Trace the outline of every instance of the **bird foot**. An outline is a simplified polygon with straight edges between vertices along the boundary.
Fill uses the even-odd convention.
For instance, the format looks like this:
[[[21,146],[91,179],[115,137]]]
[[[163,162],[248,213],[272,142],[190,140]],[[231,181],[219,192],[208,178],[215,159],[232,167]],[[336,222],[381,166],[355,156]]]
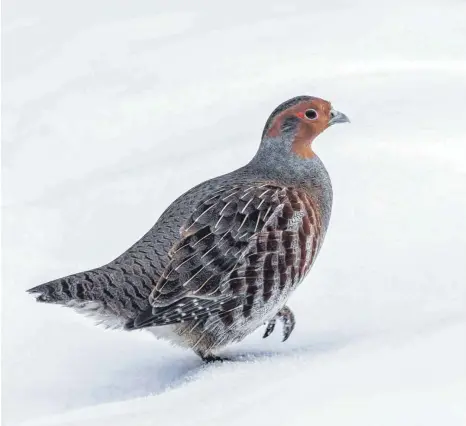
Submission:
[[[208,354],[196,352],[198,356],[200,356],[202,360],[206,363],[232,361],[232,359],[227,357],[222,357],[215,355],[211,353],[206,353]]]
[[[283,337],[282,342],[286,341],[290,336],[294,328],[296,323],[294,314],[289,307],[285,306],[276,314],[276,316],[269,321],[266,328],[263,338],[267,338],[274,331],[277,319],[281,321],[283,325]]]
[[[276,322],[276,317],[273,317],[267,324],[266,329],[264,333],[263,338],[266,338],[271,335],[275,328]]]

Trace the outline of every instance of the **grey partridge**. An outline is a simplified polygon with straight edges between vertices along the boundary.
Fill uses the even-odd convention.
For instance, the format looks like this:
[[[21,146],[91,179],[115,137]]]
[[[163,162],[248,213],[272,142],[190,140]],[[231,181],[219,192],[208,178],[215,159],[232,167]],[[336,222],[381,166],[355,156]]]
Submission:
[[[146,234],[123,254],[104,266],[51,281],[28,290],[37,296],[39,302],[55,303],[74,308],[79,312],[93,316],[104,325],[131,330],[145,328],[157,336],[192,349],[205,361],[218,359],[218,350],[233,342],[239,341],[266,323],[265,338],[272,332],[277,319],[283,323],[285,341],[295,326],[294,314],[286,305],[288,299],[310,270],[322,245],[329,222],[332,204],[332,190],[330,178],[322,162],[312,149],[313,140],[330,125],[349,121],[345,115],[333,109],[330,103],[322,99],[309,96],[298,96],[283,103],[274,110],[265,124],[259,149],[251,161],[241,168],[197,185],[175,200]]]

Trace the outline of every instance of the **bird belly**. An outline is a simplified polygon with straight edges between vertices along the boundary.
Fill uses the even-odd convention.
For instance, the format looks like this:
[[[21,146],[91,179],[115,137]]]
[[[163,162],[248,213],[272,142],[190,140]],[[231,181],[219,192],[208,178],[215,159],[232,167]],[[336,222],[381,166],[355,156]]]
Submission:
[[[163,326],[159,326],[151,327],[147,330],[154,336],[158,339],[166,340],[167,341],[174,345],[185,348],[189,348],[192,347],[191,340],[184,335],[181,331],[179,325],[167,325]]]

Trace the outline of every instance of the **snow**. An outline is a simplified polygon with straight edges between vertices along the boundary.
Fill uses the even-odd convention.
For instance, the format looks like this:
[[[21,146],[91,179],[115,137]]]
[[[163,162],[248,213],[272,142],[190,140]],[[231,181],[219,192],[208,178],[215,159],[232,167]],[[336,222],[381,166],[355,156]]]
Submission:
[[[2,266],[2,355],[3,419],[6,425],[56,425],[235,424],[463,425],[466,421],[466,156],[464,108],[466,93],[466,4],[455,0],[387,2],[353,1],[225,2],[183,0],[124,2],[4,0],[3,5]],[[225,351],[240,358],[236,363],[204,365],[191,353],[156,340],[144,332],[129,333],[104,330],[64,308],[36,304],[23,290],[45,281],[109,262],[140,237],[174,198],[194,184],[244,164],[256,150],[265,120],[277,104],[300,93],[325,97],[351,118],[352,124],[332,127],[314,143],[333,180],[335,199],[330,229],[313,271],[289,302],[297,317],[297,326],[288,342],[281,344],[279,330],[264,341],[260,331]]]
[[[429,332],[427,336],[416,337],[407,344],[403,339],[386,338],[382,341],[360,342],[357,347],[337,348],[316,347],[298,350],[291,356],[285,355],[274,357],[256,356],[243,363],[197,368],[188,376],[189,382],[152,398],[140,398],[125,402],[112,403],[70,413],[30,424],[71,425],[92,425],[111,424],[116,426],[129,424],[152,425],[155,421],[169,421],[174,424],[212,424],[231,425],[246,424],[295,425],[308,424],[311,419],[318,424],[341,424],[345,418],[345,424],[373,425],[376,420],[378,425],[420,424],[459,424],[464,415],[464,381],[458,378],[456,366],[464,362],[465,346],[451,354],[450,345],[463,328],[449,324],[442,327],[442,331]],[[448,357],[453,362],[433,371],[431,362],[438,362]],[[419,353],[429,352],[434,352],[419,360]],[[186,403],[186,410],[180,408],[180,403]]]

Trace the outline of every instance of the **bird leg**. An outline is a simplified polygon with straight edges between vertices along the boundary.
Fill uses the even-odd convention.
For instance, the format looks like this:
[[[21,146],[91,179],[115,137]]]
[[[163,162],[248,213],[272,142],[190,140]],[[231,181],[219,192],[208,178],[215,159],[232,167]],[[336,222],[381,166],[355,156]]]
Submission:
[[[276,316],[269,321],[266,328],[263,338],[268,337],[274,330],[276,323],[277,318],[282,322],[283,326],[283,342],[287,340],[291,334],[294,328],[296,323],[294,314],[289,307],[285,306],[276,314]]]
[[[218,362],[231,361],[231,359],[227,357],[221,357],[213,354],[209,352],[208,353],[201,351],[195,351],[196,353],[204,362],[209,363]]]

